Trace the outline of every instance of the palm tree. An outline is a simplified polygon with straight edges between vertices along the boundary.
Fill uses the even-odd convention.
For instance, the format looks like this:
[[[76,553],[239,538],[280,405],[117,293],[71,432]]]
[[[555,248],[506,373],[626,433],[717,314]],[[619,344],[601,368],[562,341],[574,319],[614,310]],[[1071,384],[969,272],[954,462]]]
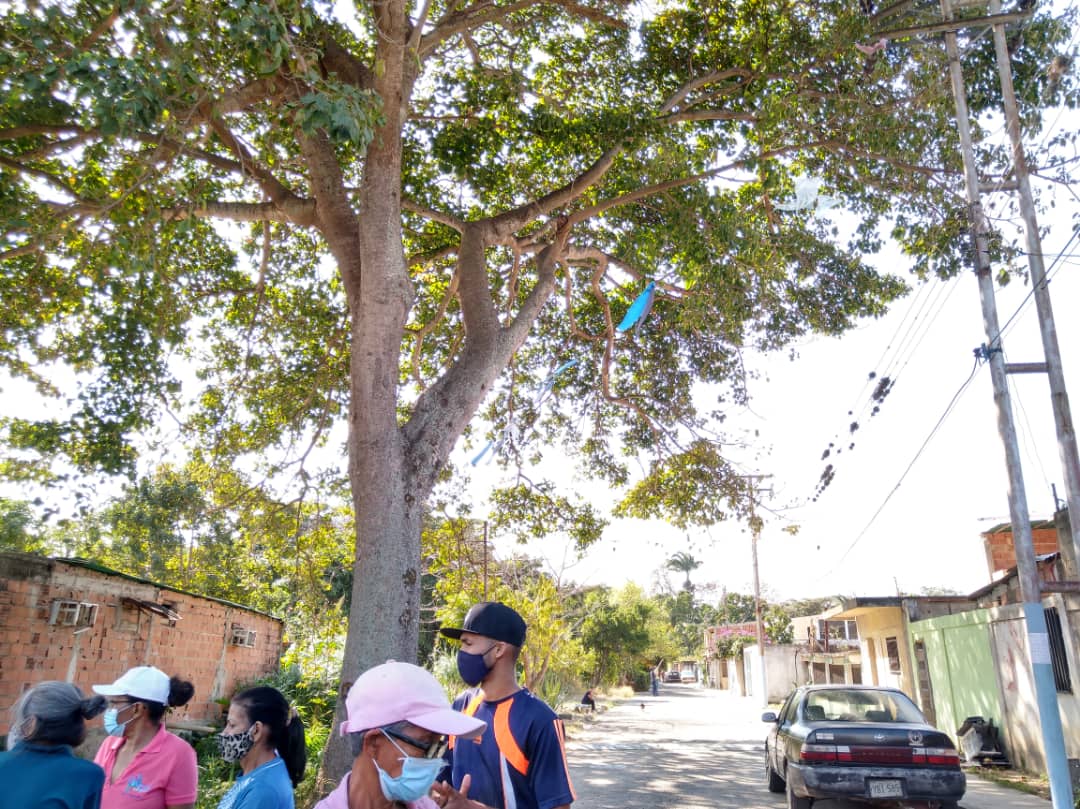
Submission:
[[[683,589],[689,591],[694,588],[690,580],[690,572],[700,567],[702,563],[689,554],[681,551],[673,555],[666,563],[666,567],[671,570],[683,572],[686,577],[683,585]]]

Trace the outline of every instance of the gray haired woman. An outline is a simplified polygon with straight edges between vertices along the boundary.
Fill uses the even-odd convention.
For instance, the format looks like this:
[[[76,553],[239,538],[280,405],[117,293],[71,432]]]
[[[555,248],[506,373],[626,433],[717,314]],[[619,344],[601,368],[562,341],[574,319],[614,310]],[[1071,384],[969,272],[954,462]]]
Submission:
[[[85,698],[76,686],[66,682],[46,681],[25,692],[13,708],[11,726],[8,736],[8,750],[0,753],[0,780],[4,794],[4,805],[30,809],[45,807],[60,809],[98,809],[105,775],[98,765],[74,756],[72,749],[83,742],[86,732],[85,721],[99,715],[105,708],[105,699],[100,696]]]

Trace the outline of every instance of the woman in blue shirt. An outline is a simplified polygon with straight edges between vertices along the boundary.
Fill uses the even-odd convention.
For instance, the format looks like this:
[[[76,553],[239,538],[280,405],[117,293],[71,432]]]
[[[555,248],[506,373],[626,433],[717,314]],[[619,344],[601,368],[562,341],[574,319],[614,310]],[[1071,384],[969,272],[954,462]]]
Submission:
[[[270,687],[262,686],[245,690],[234,696],[231,702],[224,731],[218,738],[222,757],[229,762],[239,762],[242,773],[218,804],[218,809],[294,809],[293,789],[302,780],[306,764],[306,743],[302,721],[279,691]]]
[[[23,809],[99,809],[105,773],[94,763],[74,756],[72,749],[82,743],[85,737],[85,721],[103,713],[106,700],[100,696],[85,698],[75,685],[57,681],[46,681],[24,693],[15,707],[12,725],[8,737],[9,750],[0,754],[0,782],[3,786],[3,804]]]

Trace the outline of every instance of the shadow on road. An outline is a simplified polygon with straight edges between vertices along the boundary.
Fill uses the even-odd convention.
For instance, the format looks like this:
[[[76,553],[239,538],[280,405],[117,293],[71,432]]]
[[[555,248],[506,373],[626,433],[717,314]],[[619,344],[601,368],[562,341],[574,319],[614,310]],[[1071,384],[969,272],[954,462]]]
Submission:
[[[726,697],[703,688],[665,685],[658,697],[645,694],[620,702],[568,732],[568,760],[577,798],[573,809],[780,809],[786,805],[785,796],[767,792],[764,773],[764,724],[759,738],[748,735],[758,726],[761,711],[748,700]],[[814,809],[868,809],[869,803],[823,800],[814,803]],[[875,804],[873,809],[899,809],[901,804]],[[926,807],[925,803],[908,803],[904,807]]]

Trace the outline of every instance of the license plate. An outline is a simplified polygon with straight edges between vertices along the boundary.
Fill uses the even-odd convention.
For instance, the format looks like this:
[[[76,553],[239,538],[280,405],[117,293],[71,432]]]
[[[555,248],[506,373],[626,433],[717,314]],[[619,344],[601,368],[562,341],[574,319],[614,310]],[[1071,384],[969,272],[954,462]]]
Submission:
[[[902,781],[899,779],[868,780],[868,789],[870,798],[895,798],[903,797],[903,792]]]

